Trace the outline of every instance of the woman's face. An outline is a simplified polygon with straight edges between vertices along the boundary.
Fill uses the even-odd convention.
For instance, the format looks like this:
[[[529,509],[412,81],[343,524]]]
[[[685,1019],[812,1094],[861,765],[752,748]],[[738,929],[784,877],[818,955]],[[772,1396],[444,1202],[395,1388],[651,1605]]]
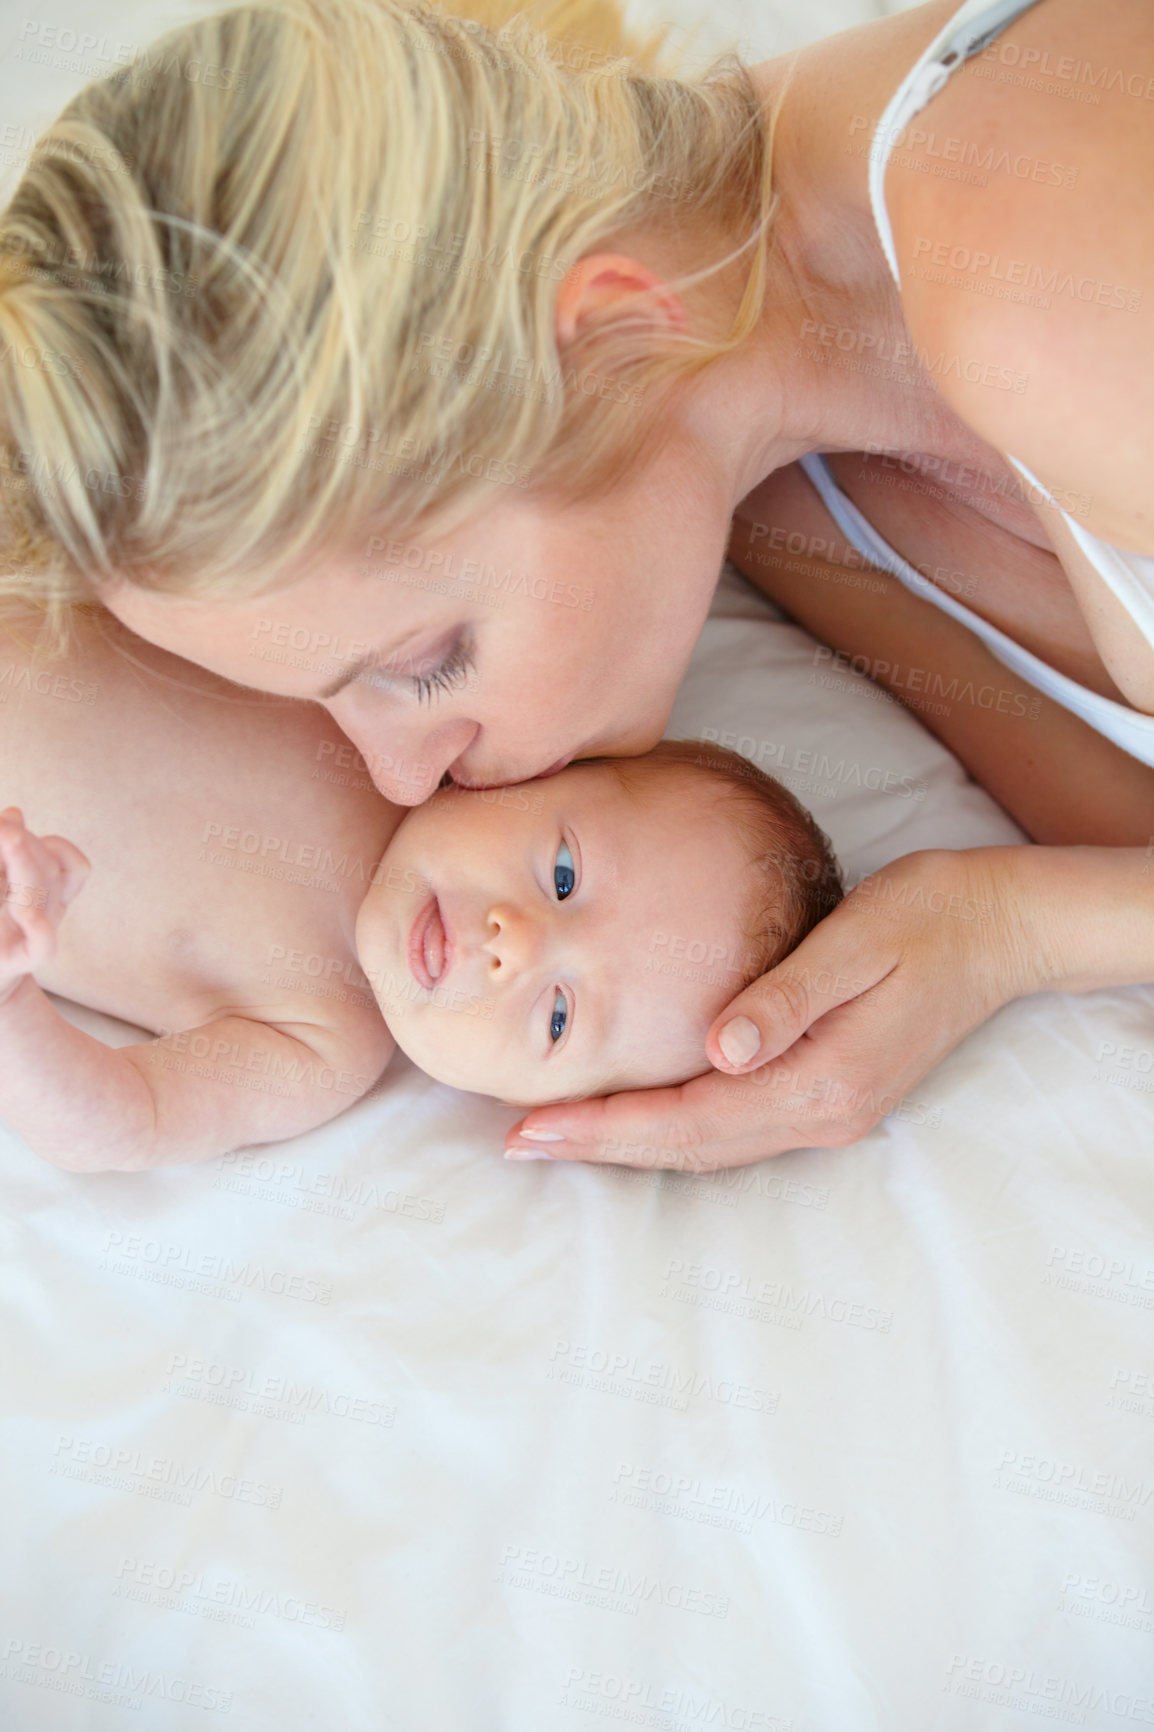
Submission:
[[[708,607],[724,554],[732,500],[717,481],[675,449],[606,501],[567,507],[544,506],[528,495],[503,500],[443,540],[420,545],[380,539],[336,558],[323,572],[257,598],[227,604],[183,602],[122,583],[101,595],[110,609],[135,633],[240,685],[323,704],[363,755],[372,778],[386,798],[408,807],[422,803],[448,773],[462,786],[489,787],[540,777],[578,756],[640,754],[660,739]]]

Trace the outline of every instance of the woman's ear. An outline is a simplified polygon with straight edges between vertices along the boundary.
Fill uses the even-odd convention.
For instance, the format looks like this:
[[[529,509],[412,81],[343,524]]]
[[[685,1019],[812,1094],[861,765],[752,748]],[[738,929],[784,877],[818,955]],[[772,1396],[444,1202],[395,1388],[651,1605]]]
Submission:
[[[644,265],[627,255],[593,254],[583,258],[569,270],[559,286],[555,311],[555,332],[559,350],[563,351],[581,334],[602,324],[653,326],[689,331],[689,317],[678,295]]]

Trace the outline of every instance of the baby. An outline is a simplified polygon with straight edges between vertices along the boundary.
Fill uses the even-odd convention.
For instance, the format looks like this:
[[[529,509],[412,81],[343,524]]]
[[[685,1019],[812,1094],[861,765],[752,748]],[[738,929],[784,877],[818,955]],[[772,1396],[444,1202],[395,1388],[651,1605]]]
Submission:
[[[374,1085],[396,1045],[435,1079],[523,1106],[682,1081],[707,1069],[705,1033],[732,996],[790,951],[842,896],[841,877],[824,834],[786,788],[722,747],[666,741],[642,758],[585,760],[542,780],[494,790],[444,788],[416,809],[385,802],[324,710],[240,689],[132,637],[105,614],[83,619],[66,658],[45,662],[10,628],[0,639],[0,743],[9,808],[0,815],[0,1113],[45,1159],[73,1170],[130,1169],[201,1158],[301,1133],[332,1117]],[[64,1021],[44,989],[155,1032],[154,1041],[112,1049]]]

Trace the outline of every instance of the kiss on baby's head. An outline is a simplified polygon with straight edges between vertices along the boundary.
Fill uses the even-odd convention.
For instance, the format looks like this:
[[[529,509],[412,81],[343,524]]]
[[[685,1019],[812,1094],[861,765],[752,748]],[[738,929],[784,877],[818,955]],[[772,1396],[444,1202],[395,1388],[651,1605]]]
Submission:
[[[664,742],[642,757],[585,759],[546,779],[491,791],[444,788],[406,817],[391,841],[356,920],[358,957],[396,1042],[419,1065],[438,1080],[524,1106],[680,1082],[709,1068],[704,1039],[714,1019],[739,991],[782,959],[840,901],[844,886],[827,837],[787,788],[736,754],[711,743]]]

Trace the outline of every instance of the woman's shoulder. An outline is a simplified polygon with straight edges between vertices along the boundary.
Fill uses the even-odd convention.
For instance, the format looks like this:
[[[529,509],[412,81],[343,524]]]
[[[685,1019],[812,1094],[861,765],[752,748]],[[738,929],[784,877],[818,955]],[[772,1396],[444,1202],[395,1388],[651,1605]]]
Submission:
[[[1094,534],[1118,545],[1154,554],[1154,511],[1144,507],[1154,453],[1154,228],[1148,219],[1154,172],[1154,11],[1145,0],[1113,0],[1109,7],[1088,7],[1083,0],[1038,0],[950,79],[894,145],[884,186],[910,331],[918,348],[958,364],[934,369],[943,395],[960,416],[996,449],[1013,452],[1056,494],[1063,490],[1091,497]]]

